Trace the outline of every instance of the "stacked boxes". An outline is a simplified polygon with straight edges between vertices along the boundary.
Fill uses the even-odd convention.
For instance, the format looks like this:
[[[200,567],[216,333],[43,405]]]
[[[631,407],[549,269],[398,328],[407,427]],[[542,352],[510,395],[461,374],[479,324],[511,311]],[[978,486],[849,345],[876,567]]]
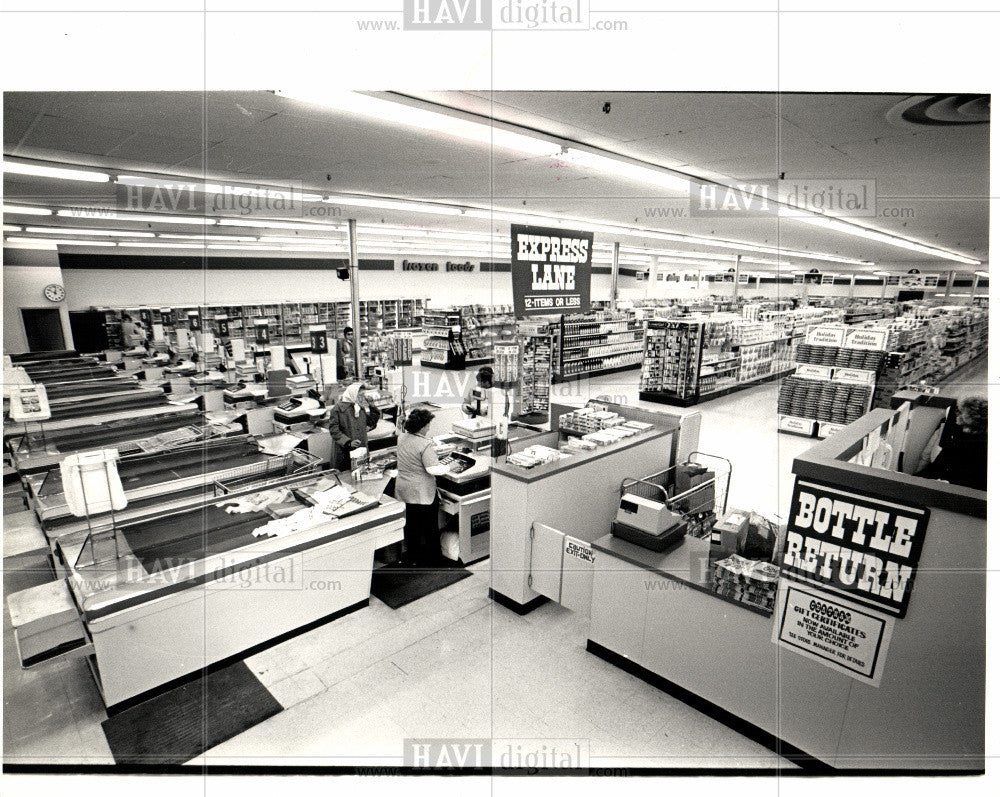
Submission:
[[[582,435],[600,431],[623,423],[624,419],[616,413],[604,411],[598,411],[589,407],[585,407],[559,416],[559,428],[564,431],[574,432]]]
[[[714,577],[712,585],[714,592],[726,598],[753,605],[770,612],[774,609],[778,578],[780,571],[777,566],[769,562],[750,560],[734,554],[715,563]]]

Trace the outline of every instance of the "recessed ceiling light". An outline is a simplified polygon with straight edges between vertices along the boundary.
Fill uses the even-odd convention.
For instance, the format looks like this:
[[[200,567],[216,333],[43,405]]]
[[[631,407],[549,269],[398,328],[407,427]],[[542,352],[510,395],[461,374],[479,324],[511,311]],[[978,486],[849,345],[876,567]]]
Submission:
[[[58,216],[96,220],[106,220],[139,222],[146,223],[183,224],[201,226],[211,226],[216,223],[214,219],[202,216],[177,216],[125,213],[99,208],[75,208],[56,211]]]
[[[9,237],[4,240],[14,243],[46,242],[50,244],[61,245],[96,247],[112,247],[116,246],[116,242],[66,239],[36,238]]]

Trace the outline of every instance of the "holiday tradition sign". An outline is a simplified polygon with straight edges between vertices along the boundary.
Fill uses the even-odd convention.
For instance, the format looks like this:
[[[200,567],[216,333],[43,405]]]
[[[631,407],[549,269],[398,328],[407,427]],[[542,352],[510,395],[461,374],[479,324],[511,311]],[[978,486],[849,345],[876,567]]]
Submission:
[[[523,225],[511,225],[511,266],[515,316],[522,316],[589,311],[593,237],[593,233]]]

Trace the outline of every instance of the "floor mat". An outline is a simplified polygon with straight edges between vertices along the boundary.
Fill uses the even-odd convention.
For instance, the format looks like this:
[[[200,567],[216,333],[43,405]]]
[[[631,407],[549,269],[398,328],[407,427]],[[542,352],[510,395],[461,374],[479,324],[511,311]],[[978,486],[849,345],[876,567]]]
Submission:
[[[393,609],[397,609],[410,603],[447,587],[472,575],[471,571],[458,567],[424,568],[393,566],[386,566],[373,571],[371,594]]]
[[[279,713],[283,708],[242,661],[216,670],[116,714],[101,723],[115,761],[119,764],[156,766],[181,764]]]

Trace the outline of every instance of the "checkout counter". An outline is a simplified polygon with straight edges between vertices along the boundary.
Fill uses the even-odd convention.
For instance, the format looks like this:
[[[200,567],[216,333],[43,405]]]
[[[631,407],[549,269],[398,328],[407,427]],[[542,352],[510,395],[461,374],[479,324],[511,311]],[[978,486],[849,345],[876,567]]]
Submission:
[[[354,493],[345,498],[336,473],[323,472],[272,480],[243,490],[238,486],[223,497],[209,497],[183,509],[60,536],[53,548],[66,577],[10,595],[8,602],[21,663],[27,667],[62,656],[86,657],[105,705],[113,712],[203,668],[231,658],[283,636],[296,633],[362,607],[368,604],[375,550],[403,539],[403,504],[385,496]]]
[[[509,455],[493,464],[490,555],[492,563],[491,598],[523,615],[560,593],[558,583],[553,590],[542,586],[543,581],[560,575],[562,547],[568,537],[586,545],[607,533],[616,517],[623,478],[658,472],[686,459],[696,450],[701,416],[696,410],[653,411],[602,402],[601,406],[648,428],[624,439],[529,468],[516,465]],[[550,431],[512,441],[510,448],[513,456],[536,444],[557,449],[571,437],[559,429],[558,417],[576,408],[553,404],[550,410]]]
[[[668,552],[656,553],[607,534],[596,539],[588,650],[689,703],[804,766],[819,770],[983,772],[985,751],[986,492],[913,476],[914,465],[947,409],[943,398],[901,393],[895,397],[893,409],[875,409],[794,459],[796,485],[787,524],[773,561],[780,569],[774,609],[725,598],[713,583],[710,541],[689,537]]]

